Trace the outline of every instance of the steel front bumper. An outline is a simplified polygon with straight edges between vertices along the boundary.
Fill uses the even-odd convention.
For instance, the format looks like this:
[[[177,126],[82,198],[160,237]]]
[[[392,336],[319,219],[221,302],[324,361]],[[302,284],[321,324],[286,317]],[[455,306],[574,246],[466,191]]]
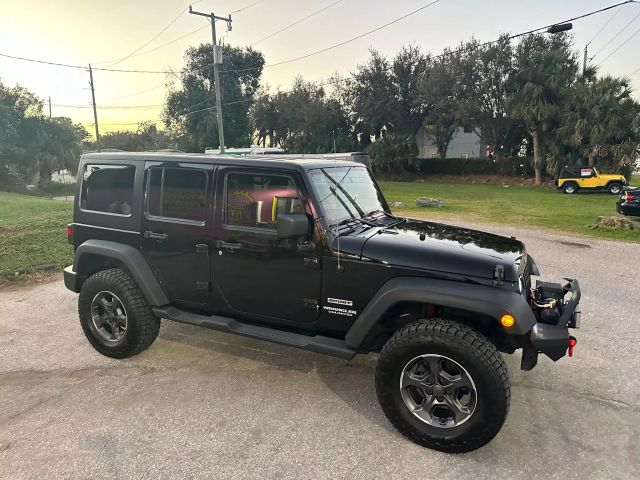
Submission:
[[[539,322],[534,325],[529,336],[530,345],[524,346],[521,369],[530,370],[537,363],[537,356],[539,352],[543,353],[555,362],[566,355],[570,341],[569,328],[579,328],[580,324],[580,313],[578,309],[581,293],[579,282],[575,279],[564,279],[568,281],[566,289],[571,296],[564,306],[560,319],[556,325],[541,323]]]

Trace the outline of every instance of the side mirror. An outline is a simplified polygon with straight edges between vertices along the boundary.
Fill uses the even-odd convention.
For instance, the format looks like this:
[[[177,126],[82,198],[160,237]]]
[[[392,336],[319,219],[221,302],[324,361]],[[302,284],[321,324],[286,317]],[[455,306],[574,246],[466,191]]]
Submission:
[[[280,213],[277,218],[277,232],[279,238],[284,238],[305,237],[310,235],[311,233],[309,218],[306,214],[298,213]]]

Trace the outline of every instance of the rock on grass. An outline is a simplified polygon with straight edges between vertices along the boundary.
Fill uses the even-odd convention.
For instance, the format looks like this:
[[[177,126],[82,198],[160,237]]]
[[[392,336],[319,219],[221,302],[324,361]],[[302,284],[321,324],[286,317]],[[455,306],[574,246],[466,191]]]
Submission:
[[[421,197],[415,200],[416,205],[419,207],[423,207],[427,208],[429,207],[436,208],[440,208],[445,206],[444,200],[440,198]]]
[[[591,228],[594,229],[604,228],[608,229],[627,230],[633,230],[639,227],[637,223],[631,220],[624,217],[612,216],[598,216],[595,222]]]

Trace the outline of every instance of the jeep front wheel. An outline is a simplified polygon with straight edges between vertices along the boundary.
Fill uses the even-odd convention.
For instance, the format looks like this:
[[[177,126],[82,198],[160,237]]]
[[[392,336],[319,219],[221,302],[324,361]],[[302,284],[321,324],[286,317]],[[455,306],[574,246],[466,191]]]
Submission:
[[[160,325],[160,319],[154,315],[146,300],[128,271],[120,268],[114,268],[95,273],[85,281],[80,292],[78,303],[80,322],[85,335],[94,348],[103,355],[115,358],[126,358],[141,352],[150,346],[157,336]]]
[[[465,325],[442,319],[428,319],[408,324],[394,334],[383,348],[376,369],[376,392],[383,411],[392,424],[404,435],[420,445],[445,452],[465,452],[477,449],[489,442],[500,430],[507,416],[510,400],[510,386],[506,366],[501,355],[490,341],[482,334]]]

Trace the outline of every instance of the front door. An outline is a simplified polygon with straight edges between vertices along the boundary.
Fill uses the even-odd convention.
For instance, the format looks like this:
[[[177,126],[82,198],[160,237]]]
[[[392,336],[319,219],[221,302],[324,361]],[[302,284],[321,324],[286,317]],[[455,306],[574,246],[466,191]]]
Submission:
[[[202,307],[210,300],[210,238],[208,230],[210,226],[211,168],[205,165],[172,164],[168,165],[147,163],[145,175],[145,205],[144,209],[142,251],[167,293],[171,303],[188,307]]]
[[[321,278],[319,255],[306,238],[281,239],[277,237],[276,220],[280,213],[308,213],[304,195],[294,174],[227,167],[218,169],[217,194],[218,201],[216,231],[214,235],[212,260],[214,277],[226,301],[232,309],[258,320],[265,317],[292,322],[311,323],[319,317]]]

